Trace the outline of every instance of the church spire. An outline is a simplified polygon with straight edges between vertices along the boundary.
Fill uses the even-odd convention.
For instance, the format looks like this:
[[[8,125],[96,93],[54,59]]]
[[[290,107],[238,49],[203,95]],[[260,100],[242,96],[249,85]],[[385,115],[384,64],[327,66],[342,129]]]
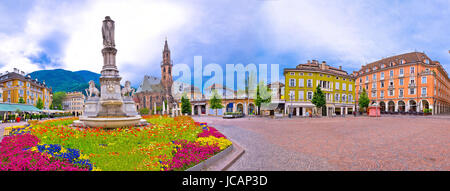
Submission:
[[[169,51],[170,53],[169,47],[168,49],[167,36],[165,39],[164,52]]]

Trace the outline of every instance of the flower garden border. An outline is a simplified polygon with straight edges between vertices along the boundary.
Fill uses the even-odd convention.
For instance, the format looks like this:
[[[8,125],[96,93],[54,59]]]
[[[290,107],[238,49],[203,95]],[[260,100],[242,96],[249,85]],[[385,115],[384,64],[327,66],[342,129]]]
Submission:
[[[245,150],[239,145],[234,141],[228,138],[232,143],[229,147],[215,155],[200,163],[184,171],[223,171],[230,167],[232,164],[244,154]],[[228,160],[227,157],[232,157]]]

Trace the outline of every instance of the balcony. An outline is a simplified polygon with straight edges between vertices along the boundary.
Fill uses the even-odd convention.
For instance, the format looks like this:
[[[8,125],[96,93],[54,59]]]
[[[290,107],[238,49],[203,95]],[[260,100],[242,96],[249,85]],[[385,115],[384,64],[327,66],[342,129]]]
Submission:
[[[408,86],[408,88],[415,88],[417,86],[416,83],[409,83]]]
[[[394,85],[390,85],[389,84],[388,89],[395,89],[395,86]]]

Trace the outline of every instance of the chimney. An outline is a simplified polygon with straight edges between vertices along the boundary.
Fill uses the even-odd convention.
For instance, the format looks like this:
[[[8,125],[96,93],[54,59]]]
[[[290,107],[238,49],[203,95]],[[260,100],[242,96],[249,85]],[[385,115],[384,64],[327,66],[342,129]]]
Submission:
[[[339,66],[339,70],[342,70],[342,66]]]
[[[310,64],[312,62],[309,60],[308,59],[307,64]]]
[[[324,60],[321,65],[321,69],[324,70],[328,69],[326,67],[326,63]]]

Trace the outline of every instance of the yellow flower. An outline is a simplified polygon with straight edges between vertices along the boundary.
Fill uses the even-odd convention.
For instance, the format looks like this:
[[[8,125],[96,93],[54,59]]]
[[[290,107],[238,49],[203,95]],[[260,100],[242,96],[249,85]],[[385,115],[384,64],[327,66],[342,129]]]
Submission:
[[[221,138],[213,137],[215,136],[211,136],[207,137],[200,137],[196,140],[202,145],[216,145],[222,150],[226,148],[232,144],[232,142],[227,139],[222,137]]]

